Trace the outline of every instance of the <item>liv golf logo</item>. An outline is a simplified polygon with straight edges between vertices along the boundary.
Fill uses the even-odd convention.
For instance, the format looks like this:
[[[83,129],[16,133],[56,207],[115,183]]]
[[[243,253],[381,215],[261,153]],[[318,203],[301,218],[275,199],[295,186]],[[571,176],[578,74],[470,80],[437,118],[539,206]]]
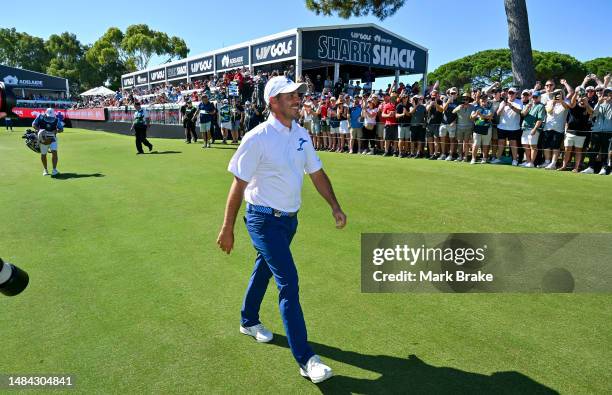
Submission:
[[[289,54],[292,51],[293,41],[288,41],[286,42],[280,42],[276,44],[273,44],[256,49],[255,55],[257,60],[264,60],[269,57],[274,58]]]

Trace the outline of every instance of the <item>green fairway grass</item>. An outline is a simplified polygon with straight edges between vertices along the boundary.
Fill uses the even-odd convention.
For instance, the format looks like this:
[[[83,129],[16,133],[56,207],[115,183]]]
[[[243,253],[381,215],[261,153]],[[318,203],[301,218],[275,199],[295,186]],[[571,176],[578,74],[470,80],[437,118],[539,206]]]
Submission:
[[[334,369],[335,377],[317,386],[302,378],[287,344],[277,306],[278,291],[271,281],[261,312],[262,322],[276,334],[273,344],[260,344],[238,333],[241,303],[255,255],[241,219],[237,220],[235,249],[229,257],[217,248],[216,241],[232,176],[225,170],[235,147],[217,144],[212,150],[177,140],[151,139],[157,154],[135,155],[134,137],[68,128],[59,138],[60,178],[43,177],[39,156],[25,147],[20,132],[0,132],[0,256],[28,271],[32,282],[23,294],[11,298],[0,296],[0,374],[75,374],[76,393],[126,394],[149,393],[532,393],[612,394],[612,295],[426,294],[361,294],[360,289],[360,233],[373,232],[612,232],[612,178],[499,166],[328,153],[319,153],[348,219],[347,228],[336,230],[330,209],[306,178],[298,230],[292,246],[300,277],[300,296],[313,349]]]

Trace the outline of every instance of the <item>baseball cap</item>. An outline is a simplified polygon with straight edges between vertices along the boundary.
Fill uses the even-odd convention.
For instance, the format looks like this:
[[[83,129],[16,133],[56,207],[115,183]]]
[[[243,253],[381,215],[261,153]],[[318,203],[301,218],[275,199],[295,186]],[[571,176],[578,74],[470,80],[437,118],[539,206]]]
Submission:
[[[511,87],[508,89],[508,93],[509,92],[517,93],[517,89],[513,87]]]
[[[612,88],[608,88],[610,87],[604,89],[604,93],[605,95],[611,93],[612,93]]]
[[[223,99],[223,103],[225,104],[229,103],[228,99]]]
[[[532,96],[535,97],[539,97],[541,96],[541,92],[537,90],[533,92]]]
[[[307,84],[303,83],[295,83],[290,79],[285,76],[278,76],[270,79],[267,83],[264,90],[264,97],[265,101],[269,104],[270,98],[282,93],[291,93],[297,91],[300,93],[305,93],[307,89]]]
[[[522,95],[526,95],[524,94],[530,95],[531,93],[532,92],[528,89],[524,89],[522,92]]]
[[[247,100],[245,103],[245,105],[250,105],[251,104],[250,101]]]
[[[587,91],[593,91],[596,89],[592,86],[588,86],[584,89]]]

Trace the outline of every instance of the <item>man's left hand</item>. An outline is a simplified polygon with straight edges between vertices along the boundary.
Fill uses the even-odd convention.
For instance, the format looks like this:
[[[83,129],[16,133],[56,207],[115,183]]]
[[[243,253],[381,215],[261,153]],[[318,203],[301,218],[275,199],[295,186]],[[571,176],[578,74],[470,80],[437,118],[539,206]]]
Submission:
[[[341,229],[345,227],[346,226],[347,218],[345,214],[342,210],[338,208],[338,209],[332,211],[332,214],[336,222],[336,228]]]

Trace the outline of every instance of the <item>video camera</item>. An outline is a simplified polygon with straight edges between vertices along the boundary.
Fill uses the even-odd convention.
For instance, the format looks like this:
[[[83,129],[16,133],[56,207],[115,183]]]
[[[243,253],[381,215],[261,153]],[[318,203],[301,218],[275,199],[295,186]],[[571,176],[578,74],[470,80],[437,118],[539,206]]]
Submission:
[[[16,266],[4,261],[0,258],[0,293],[1,293],[7,296],[15,296],[22,292],[27,286],[29,282],[29,277],[27,273]]]
[[[8,115],[12,115],[12,109],[15,107],[16,103],[15,97],[13,93],[11,88],[7,87],[3,82],[0,82],[0,113],[5,113]]]

